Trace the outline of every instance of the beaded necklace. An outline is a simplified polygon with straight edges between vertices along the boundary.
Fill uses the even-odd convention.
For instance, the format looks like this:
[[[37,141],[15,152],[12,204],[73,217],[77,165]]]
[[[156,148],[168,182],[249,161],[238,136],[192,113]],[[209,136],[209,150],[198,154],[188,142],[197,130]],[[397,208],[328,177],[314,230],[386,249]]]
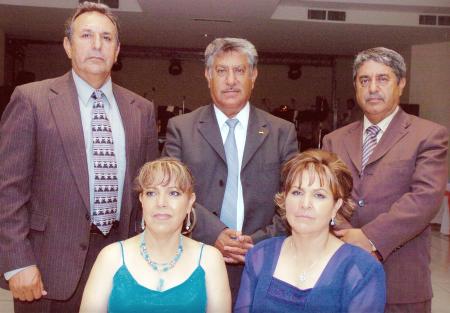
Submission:
[[[175,256],[171,261],[164,263],[158,263],[150,259],[150,257],[148,253],[144,235],[145,231],[144,230],[141,234],[140,252],[142,256],[149,265],[155,271],[159,274],[159,280],[157,288],[157,291],[162,291],[164,286],[164,280],[161,276],[162,273],[167,272],[174,267],[180,258],[183,251],[183,237],[180,233],[179,238],[177,252]]]

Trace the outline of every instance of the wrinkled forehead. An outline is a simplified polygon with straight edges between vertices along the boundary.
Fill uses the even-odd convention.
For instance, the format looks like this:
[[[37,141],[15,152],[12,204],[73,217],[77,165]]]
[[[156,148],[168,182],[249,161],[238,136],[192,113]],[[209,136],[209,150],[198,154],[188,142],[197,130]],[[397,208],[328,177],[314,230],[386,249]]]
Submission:
[[[98,12],[92,11],[94,12],[87,12],[83,13],[76,17],[72,24],[75,31],[89,30],[97,32],[108,33],[115,35],[117,34],[117,27],[109,17],[105,15]]]
[[[363,76],[367,76],[386,75],[395,76],[395,74],[394,69],[387,65],[383,63],[375,61],[376,60],[367,60],[361,64],[357,70],[357,74],[356,72],[357,77]]]
[[[246,54],[243,52],[235,50],[226,50],[228,51],[223,51],[218,53],[215,57],[213,61],[213,66],[246,66],[249,64],[249,60]]]

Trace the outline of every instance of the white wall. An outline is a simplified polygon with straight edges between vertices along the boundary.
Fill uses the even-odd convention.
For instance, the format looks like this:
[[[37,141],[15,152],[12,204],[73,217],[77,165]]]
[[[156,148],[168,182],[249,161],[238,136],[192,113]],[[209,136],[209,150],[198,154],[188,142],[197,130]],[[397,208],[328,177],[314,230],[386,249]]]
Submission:
[[[409,89],[410,98],[409,96],[410,103],[420,104],[420,116],[445,126],[450,132],[450,42],[439,43],[413,46],[411,50],[411,69]],[[449,157],[449,177],[450,175],[450,155]]]

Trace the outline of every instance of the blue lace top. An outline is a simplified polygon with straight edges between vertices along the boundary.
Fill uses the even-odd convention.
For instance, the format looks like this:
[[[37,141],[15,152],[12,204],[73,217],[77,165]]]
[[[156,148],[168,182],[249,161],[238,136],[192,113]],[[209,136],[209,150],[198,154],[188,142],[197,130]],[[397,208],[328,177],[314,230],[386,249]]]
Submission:
[[[302,290],[278,279],[273,276],[285,237],[276,237],[260,242],[247,253],[245,267],[242,275],[240,288],[234,312],[239,313],[289,313],[293,312],[312,313],[322,312],[333,313],[383,313],[386,300],[385,274],[382,265],[368,253],[357,247],[344,243],[333,255],[313,288]]]
[[[158,291],[146,288],[138,283],[131,274],[127,268],[124,258],[124,254],[122,242],[120,242],[122,254],[122,266],[118,269],[113,278],[113,285],[108,304],[108,313],[149,312],[167,313],[184,312],[206,312],[206,294],[205,273],[200,264],[203,248],[203,243],[201,247],[198,265],[189,277],[182,283],[169,289],[162,291]]]

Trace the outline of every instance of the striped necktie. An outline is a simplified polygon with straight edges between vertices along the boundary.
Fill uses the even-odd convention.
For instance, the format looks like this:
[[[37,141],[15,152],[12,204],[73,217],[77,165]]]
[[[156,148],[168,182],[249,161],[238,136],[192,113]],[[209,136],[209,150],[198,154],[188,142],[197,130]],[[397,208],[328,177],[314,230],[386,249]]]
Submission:
[[[229,127],[229,131],[224,146],[226,157],[228,171],[224,197],[220,216],[220,220],[231,229],[237,229],[237,203],[238,185],[239,165],[237,147],[234,133],[238,120],[233,118],[226,121],[226,122]]]
[[[373,151],[377,143],[377,135],[381,129],[380,128],[380,127],[376,125],[372,125],[367,128],[365,132],[366,132],[366,136],[363,143],[362,156],[362,163],[361,172],[363,171],[368,162],[369,158]]]
[[[117,212],[118,191],[117,164],[114,151],[114,145],[110,123],[105,112],[103,98],[103,93],[99,90],[95,90],[92,96],[94,99],[91,124],[92,130],[92,144],[94,171],[94,206],[92,214],[92,223],[97,226],[104,235],[108,234],[116,218]]]

